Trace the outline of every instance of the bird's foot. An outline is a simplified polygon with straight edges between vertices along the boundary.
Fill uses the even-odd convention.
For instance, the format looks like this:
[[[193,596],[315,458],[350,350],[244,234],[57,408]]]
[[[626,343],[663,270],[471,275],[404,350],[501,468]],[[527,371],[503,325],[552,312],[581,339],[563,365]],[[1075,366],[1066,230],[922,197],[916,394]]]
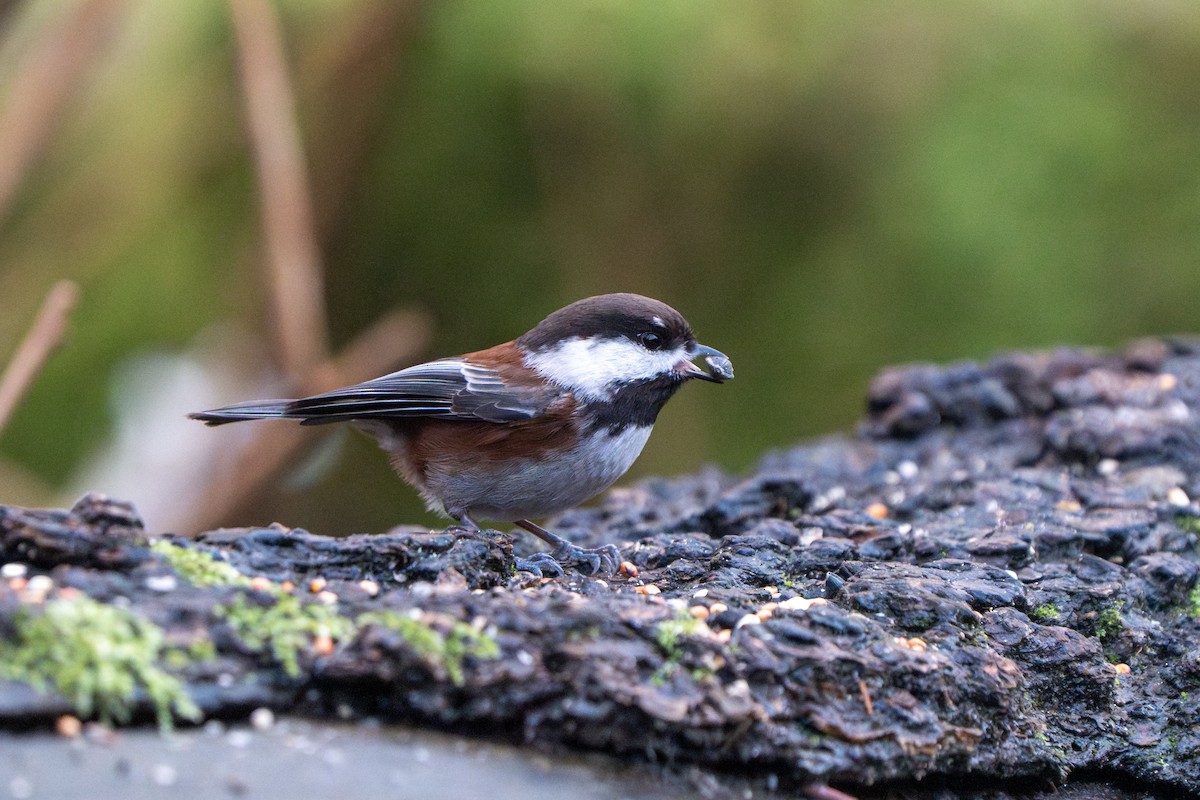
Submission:
[[[617,570],[622,560],[620,552],[615,545],[609,544],[594,548],[582,548],[526,519],[515,520],[516,525],[533,534],[553,547],[549,556],[560,568],[562,564],[577,564],[588,568],[579,570],[586,575],[594,575],[602,571],[607,576],[613,575]]]
[[[547,570],[561,577],[565,572],[563,565],[576,565],[582,574],[589,576],[599,574],[610,576],[616,572],[621,561],[621,554],[615,546],[610,544],[595,548],[585,548],[563,541],[552,553],[539,552],[527,557],[516,556],[513,561],[517,570],[528,572],[538,577],[544,577]]]
[[[611,576],[616,573],[622,560],[621,554],[615,545],[609,544],[593,548],[584,548],[570,543],[564,540],[553,552],[553,559],[559,563],[578,564],[583,574],[590,575],[602,574],[606,576]]]
[[[552,554],[539,552],[528,557],[514,556],[514,565],[516,570],[530,573],[539,578],[545,577],[547,571],[559,576],[565,575],[565,571]]]

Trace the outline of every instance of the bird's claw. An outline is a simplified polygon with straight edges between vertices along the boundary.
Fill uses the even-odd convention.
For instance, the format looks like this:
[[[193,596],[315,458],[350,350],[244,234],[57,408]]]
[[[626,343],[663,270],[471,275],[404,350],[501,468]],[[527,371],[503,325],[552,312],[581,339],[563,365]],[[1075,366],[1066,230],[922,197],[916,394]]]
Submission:
[[[594,575],[603,571],[603,575],[610,576],[615,574],[622,560],[620,552],[615,545],[609,544],[594,548],[583,548],[568,542],[564,542],[554,550],[553,557],[556,562],[574,563],[588,567],[586,571],[582,569],[580,571],[587,575]]]
[[[527,572],[539,578],[545,577],[543,570],[549,571],[561,577],[566,572],[551,553],[539,552],[528,557],[514,556],[514,565],[516,570]]]
[[[551,553],[539,552],[527,557],[516,556],[513,561],[517,570],[528,572],[540,578],[548,571],[560,576],[565,575],[564,564],[579,566],[580,573],[591,576],[600,573],[609,576],[615,574],[622,560],[619,550],[611,544],[595,548],[583,548],[565,541]]]

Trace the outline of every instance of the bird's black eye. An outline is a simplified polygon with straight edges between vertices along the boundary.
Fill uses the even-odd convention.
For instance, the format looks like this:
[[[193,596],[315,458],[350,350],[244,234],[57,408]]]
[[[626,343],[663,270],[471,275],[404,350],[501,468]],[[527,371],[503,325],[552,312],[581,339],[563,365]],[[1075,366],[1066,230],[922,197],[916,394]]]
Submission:
[[[647,331],[638,335],[638,340],[640,344],[648,350],[655,351],[662,349],[665,345],[665,337],[659,333],[652,331]]]

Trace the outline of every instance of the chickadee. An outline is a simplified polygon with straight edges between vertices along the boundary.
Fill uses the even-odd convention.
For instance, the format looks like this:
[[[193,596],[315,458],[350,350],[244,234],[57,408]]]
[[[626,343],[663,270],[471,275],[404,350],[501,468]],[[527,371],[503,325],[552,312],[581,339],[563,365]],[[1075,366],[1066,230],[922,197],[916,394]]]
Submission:
[[[470,531],[478,530],[476,518],[510,521],[544,540],[555,550],[517,561],[517,567],[540,575],[543,568],[562,573],[559,561],[573,561],[614,572],[621,557],[614,545],[584,550],[529,521],[573,508],[609,487],[629,469],[644,447],[661,408],[685,381],[694,378],[719,383],[734,378],[730,360],[717,350],[697,343],[687,320],[669,305],[640,295],[621,293],[586,298],[556,311],[516,340],[456,357],[419,364],[370,381],[302,399],[251,401],[189,415],[210,425],[271,418],[299,419],[304,426],[348,421],[375,437],[401,476],[419,491],[430,510],[449,516]],[[703,370],[691,360],[704,356]]]

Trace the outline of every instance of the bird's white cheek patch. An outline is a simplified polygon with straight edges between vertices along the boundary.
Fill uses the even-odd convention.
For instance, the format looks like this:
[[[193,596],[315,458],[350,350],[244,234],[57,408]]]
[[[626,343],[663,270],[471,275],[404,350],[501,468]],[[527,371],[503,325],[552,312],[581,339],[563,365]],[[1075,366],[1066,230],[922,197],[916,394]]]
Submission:
[[[687,357],[682,348],[652,352],[627,339],[595,339],[574,338],[564,340],[554,347],[527,355],[526,364],[544,377],[569,388],[587,399],[601,401],[609,398],[614,384],[643,380],[670,373],[676,364]]]

